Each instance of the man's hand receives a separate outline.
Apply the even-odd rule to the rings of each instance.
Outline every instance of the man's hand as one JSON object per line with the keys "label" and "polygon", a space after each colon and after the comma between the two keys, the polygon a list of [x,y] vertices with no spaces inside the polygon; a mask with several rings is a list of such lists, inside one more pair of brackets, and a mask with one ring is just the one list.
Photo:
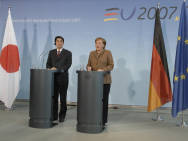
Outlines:
{"label": "man's hand", "polygon": [[87,67],[87,71],[91,71],[91,67],[89,67],[91,66]]}
{"label": "man's hand", "polygon": [[53,67],[49,70],[58,70],[54,67]]}

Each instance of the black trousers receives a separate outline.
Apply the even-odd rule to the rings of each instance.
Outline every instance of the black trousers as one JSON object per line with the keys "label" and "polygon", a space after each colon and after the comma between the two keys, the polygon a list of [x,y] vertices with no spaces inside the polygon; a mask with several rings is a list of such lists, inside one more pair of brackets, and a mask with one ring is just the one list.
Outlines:
{"label": "black trousers", "polygon": [[107,123],[108,119],[108,103],[110,90],[111,84],[104,84],[103,87],[103,124]]}
{"label": "black trousers", "polygon": [[68,81],[66,82],[62,82],[64,83],[55,80],[54,85],[54,90],[53,105],[53,118],[55,121],[58,117],[58,99],[60,95],[60,107],[59,118],[65,118],[67,109],[67,95]]}

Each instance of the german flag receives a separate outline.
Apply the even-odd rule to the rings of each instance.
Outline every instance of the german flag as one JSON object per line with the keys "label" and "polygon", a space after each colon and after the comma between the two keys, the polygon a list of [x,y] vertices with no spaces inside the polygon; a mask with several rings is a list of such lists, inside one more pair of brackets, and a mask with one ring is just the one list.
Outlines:
{"label": "german flag", "polygon": [[164,41],[162,31],[160,20],[160,12],[158,7],[156,13],[155,18],[154,37],[153,44],[152,59],[151,63],[150,82],[149,90],[148,105],[148,112],[150,112],[154,110],[171,101],[172,101],[172,93],[170,81],[169,74],[167,59],[166,54]]}

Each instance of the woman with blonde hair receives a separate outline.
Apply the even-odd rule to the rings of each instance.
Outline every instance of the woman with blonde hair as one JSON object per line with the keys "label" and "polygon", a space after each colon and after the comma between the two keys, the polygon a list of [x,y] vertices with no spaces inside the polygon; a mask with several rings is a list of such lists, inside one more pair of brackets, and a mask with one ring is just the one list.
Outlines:
{"label": "woman with blonde hair", "polygon": [[105,49],[106,45],[106,40],[103,38],[99,37],[95,39],[95,46],[96,50],[90,52],[90,53],[87,66],[87,70],[90,71],[106,71],[109,73],[106,73],[104,77],[103,94],[103,124],[104,128],[106,123],[107,123],[108,115],[108,102],[110,90],[111,85],[112,81],[110,71],[112,71],[114,66],[113,58],[111,53],[110,51]]}

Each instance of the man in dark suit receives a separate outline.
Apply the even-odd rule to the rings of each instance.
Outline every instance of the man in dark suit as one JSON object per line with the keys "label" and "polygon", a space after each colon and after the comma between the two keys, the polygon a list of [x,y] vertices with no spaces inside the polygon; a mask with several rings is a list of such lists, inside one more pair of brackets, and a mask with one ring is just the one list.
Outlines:
{"label": "man in dark suit", "polygon": [[59,122],[64,122],[66,114],[67,108],[66,102],[67,94],[68,82],[69,80],[68,71],[71,66],[72,62],[72,53],[69,51],[63,48],[64,42],[64,38],[60,36],[56,36],[55,39],[55,41],[56,49],[51,50],[49,53],[46,65],[46,68],[53,70],[60,70],[65,72],[56,72],[54,78],[54,88],[53,107],[53,119],[54,121],[58,119],[58,98],[60,94],[60,107],[59,118]]}

